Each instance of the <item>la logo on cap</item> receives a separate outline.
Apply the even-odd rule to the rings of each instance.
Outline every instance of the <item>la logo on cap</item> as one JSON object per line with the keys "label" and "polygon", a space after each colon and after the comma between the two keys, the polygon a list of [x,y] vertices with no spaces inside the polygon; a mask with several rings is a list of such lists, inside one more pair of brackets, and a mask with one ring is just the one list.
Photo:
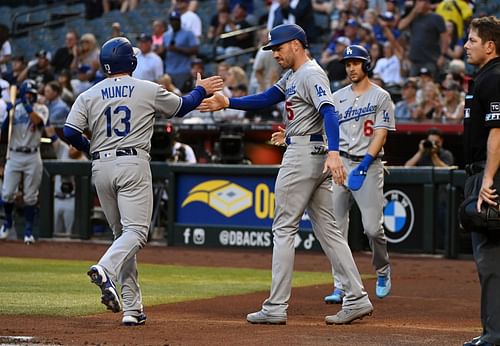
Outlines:
{"label": "la logo on cap", "polygon": [[353,54],[352,53],[352,49],[351,48],[347,48],[346,50],[346,54],[349,55]]}
{"label": "la logo on cap", "polygon": [[271,41],[272,37],[271,38],[271,34],[269,31],[268,36],[268,40]]}

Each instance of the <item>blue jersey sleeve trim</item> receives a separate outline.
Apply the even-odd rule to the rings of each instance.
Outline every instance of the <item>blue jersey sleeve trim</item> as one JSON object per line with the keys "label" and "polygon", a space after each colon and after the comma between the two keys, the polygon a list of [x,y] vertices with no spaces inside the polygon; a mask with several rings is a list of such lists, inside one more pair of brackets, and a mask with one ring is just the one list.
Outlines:
{"label": "blue jersey sleeve trim", "polygon": [[196,86],[190,93],[186,95],[181,97],[182,99],[182,105],[178,111],[175,116],[182,117],[188,113],[196,108],[202,101],[206,96],[206,90],[200,86]]}
{"label": "blue jersey sleeve trim", "polygon": [[242,110],[251,110],[260,109],[268,107],[285,100],[285,95],[276,86],[272,86],[272,87],[261,93],[253,95],[236,98],[229,98],[229,108],[237,109]]}
{"label": "blue jersey sleeve trim", "polygon": [[77,149],[88,154],[89,154],[90,147],[90,143],[88,139],[83,136],[81,132],[72,127],[65,125],[63,129],[63,132],[64,136],[69,142],[72,145]]}
{"label": "blue jersey sleeve trim", "polygon": [[321,106],[320,110],[320,114],[323,116],[324,122],[325,133],[327,137],[328,141],[328,151],[339,151],[339,125],[338,116],[334,106],[328,103],[326,103]]}

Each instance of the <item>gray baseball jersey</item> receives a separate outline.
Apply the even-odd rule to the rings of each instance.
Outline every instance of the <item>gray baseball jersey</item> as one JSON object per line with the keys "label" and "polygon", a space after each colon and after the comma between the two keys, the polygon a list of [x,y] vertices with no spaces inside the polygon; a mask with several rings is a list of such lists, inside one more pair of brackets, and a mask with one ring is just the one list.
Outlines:
{"label": "gray baseball jersey", "polygon": [[[339,114],[340,136],[339,149],[352,155],[359,156],[364,156],[367,152],[370,143],[375,129],[380,128],[385,128],[391,131],[395,131],[394,105],[388,92],[376,85],[372,83],[372,87],[361,95],[357,96],[352,90],[351,85],[346,86],[333,94],[334,104]],[[379,154],[383,156],[383,148]]]}
{"label": "gray baseball jersey", "polygon": [[285,105],[285,118],[286,136],[302,136],[308,134],[317,134],[323,132],[323,119],[321,115],[318,111],[323,104],[333,104],[332,96],[330,90],[328,78],[321,67],[313,59],[306,63],[295,73],[291,70],[287,71],[275,85],[279,89],[285,94],[286,98]]}
{"label": "gray baseball jersey", "polygon": [[13,202],[22,176],[24,173],[23,192],[23,198],[26,205],[33,205],[37,203],[39,186],[41,182],[43,166],[39,148],[44,125],[47,123],[49,116],[48,108],[43,104],[35,103],[32,107],[41,119],[42,123],[38,126],[33,124],[29,115],[22,104],[18,104],[15,109],[12,126],[11,138],[9,144],[9,158],[6,163],[2,188],[2,199],[7,202]]}
{"label": "gray baseball jersey", "polygon": [[[367,152],[375,130],[380,129],[395,130],[394,105],[387,91],[372,83],[372,87],[358,97],[353,91],[351,85],[345,87],[332,94],[339,114],[340,136],[340,150],[354,156],[363,157]],[[361,212],[364,232],[368,237],[373,254],[372,263],[378,275],[389,275],[390,271],[389,259],[383,225],[383,209],[384,201],[383,194],[384,176],[383,163],[379,157],[369,167],[364,183],[358,191],[351,191],[345,186],[333,185],[333,213],[339,227],[347,240],[349,223],[349,214],[354,198]],[[342,157],[343,162],[348,174],[359,164],[359,160]],[[347,280],[333,270],[336,288],[344,289]],[[383,148],[378,155],[383,156]]]}
{"label": "gray baseball jersey", "polygon": [[290,296],[294,258],[294,238],[299,229],[299,224],[306,208],[310,218],[314,232],[323,249],[336,271],[348,279],[347,294],[343,306],[349,308],[371,307],[371,303],[362,285],[361,279],[346,240],[336,225],[332,211],[333,207],[331,193],[332,180],[329,172],[323,173],[326,152],[315,150],[324,144],[321,137],[310,135],[323,133],[323,119],[319,112],[320,105],[332,102],[328,79],[324,71],[313,60],[302,65],[296,72],[288,71],[276,85],[286,96],[285,108],[287,113],[286,130],[289,144],[284,154],[282,163],[276,180],[275,191],[275,215],[272,228],[274,237],[272,272],[272,284],[269,298],[264,301],[262,309],[266,314],[274,316],[286,316]]}
{"label": "gray baseball jersey", "polygon": [[154,116],[157,112],[169,117],[174,116],[180,108],[182,98],[167,91],[158,84],[123,75],[109,77],[80,95],[75,102],[67,118],[66,126],[82,131],[88,127],[92,134],[90,149],[93,157],[92,173],[100,202],[109,224],[115,236],[115,240],[99,262],[109,275],[121,284],[124,315],[137,316],[142,310],[142,298],[137,276],[136,253],[147,241],[153,206],[152,180],[149,162],[150,139],[153,133]]}

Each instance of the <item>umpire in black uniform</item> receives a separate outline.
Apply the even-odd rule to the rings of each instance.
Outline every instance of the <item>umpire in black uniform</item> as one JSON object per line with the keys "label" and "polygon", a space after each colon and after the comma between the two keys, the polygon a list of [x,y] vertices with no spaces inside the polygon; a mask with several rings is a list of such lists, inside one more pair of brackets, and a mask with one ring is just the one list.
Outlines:
{"label": "umpire in black uniform", "polygon": [[[500,162],[500,20],[492,16],[473,19],[465,47],[467,62],[478,67],[479,71],[469,85],[464,112],[464,148],[467,177],[464,190],[466,201],[476,196],[477,200],[470,202],[471,211],[468,215],[482,216],[470,223],[461,218],[462,225],[471,232],[473,252],[479,276],[481,288],[481,320],[483,331],[481,335],[464,344],[464,346],[479,345],[483,346],[500,345],[500,229],[498,225],[498,217],[500,182],[499,166]],[[487,207],[497,218],[496,222],[484,217]]]}

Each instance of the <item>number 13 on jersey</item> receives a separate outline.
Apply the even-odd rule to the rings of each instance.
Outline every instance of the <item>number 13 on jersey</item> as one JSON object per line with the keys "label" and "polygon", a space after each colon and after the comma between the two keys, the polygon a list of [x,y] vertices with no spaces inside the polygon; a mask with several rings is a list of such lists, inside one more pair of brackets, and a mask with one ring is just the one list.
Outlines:
{"label": "number 13 on jersey", "polygon": [[[113,109],[111,107],[107,107],[104,112],[106,119],[106,131],[107,137],[111,137],[114,133],[116,136],[123,137],[129,134],[131,129],[130,118],[131,120],[131,112],[129,108],[125,105],[121,105]],[[120,122],[114,128],[113,124],[113,120],[115,117],[119,117]]]}

